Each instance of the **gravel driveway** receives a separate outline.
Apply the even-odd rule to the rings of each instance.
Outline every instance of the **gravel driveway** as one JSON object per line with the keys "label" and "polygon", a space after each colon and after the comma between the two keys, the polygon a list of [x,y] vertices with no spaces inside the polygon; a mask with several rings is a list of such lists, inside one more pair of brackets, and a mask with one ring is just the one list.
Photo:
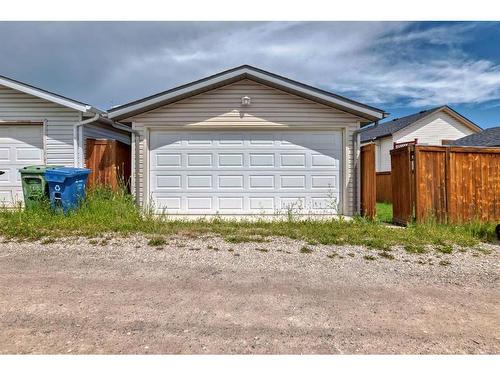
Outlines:
{"label": "gravel driveway", "polygon": [[3,241],[0,245],[0,353],[496,353],[500,353],[499,264],[500,246],[484,245],[486,252],[472,249],[451,254],[428,253],[420,255],[397,250],[379,256],[380,251],[348,246],[310,246],[298,241],[280,238],[262,243],[231,244],[216,236],[195,238],[177,236],[169,238],[165,246],[149,247],[147,238],[135,237],[98,240],[66,239],[52,243]]}

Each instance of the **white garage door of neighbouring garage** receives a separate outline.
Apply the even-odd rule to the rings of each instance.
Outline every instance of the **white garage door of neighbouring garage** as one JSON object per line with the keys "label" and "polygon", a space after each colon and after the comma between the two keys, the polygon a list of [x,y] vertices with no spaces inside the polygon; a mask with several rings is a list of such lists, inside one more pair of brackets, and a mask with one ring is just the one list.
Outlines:
{"label": "white garage door of neighbouring garage", "polygon": [[0,171],[6,172],[0,176],[0,205],[10,206],[14,203],[23,199],[20,175],[18,169],[26,165],[43,164],[43,140],[42,133],[43,129],[42,125],[8,125],[0,124]]}
{"label": "white garage door of neighbouring garage", "polygon": [[342,132],[336,131],[218,132],[183,132],[151,131],[149,139],[150,150],[149,167],[150,174],[149,187],[151,203],[159,213],[204,215],[211,214],[231,215],[250,214],[271,214],[293,212],[321,214],[337,213],[341,211]]}

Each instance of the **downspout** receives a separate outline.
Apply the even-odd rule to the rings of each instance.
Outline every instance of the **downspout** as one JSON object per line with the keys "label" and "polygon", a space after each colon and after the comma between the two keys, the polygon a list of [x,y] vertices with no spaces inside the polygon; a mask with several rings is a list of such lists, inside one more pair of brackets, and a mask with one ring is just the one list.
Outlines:
{"label": "downspout", "polygon": [[79,157],[80,151],[79,153],[79,148],[83,141],[79,136],[79,128],[87,124],[95,121],[98,120],[101,115],[98,112],[95,116],[89,119],[78,122],[73,126],[73,138],[74,160],[74,165],[75,167],[79,167]]}
{"label": "downspout", "polygon": [[360,203],[361,197],[361,181],[360,158],[360,134],[362,129],[361,128],[353,132],[353,137],[354,149],[356,153],[355,169],[356,177],[356,213],[360,214],[361,207]]}

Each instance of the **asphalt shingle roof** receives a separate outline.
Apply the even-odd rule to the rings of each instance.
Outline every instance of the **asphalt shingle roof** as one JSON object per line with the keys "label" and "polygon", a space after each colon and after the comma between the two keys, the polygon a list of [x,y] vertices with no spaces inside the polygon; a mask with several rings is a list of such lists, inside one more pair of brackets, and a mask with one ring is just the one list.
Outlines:
{"label": "asphalt shingle roof", "polygon": [[459,139],[449,143],[456,146],[475,146],[496,147],[500,147],[500,126],[497,127],[485,129],[479,133],[472,134]]}
{"label": "asphalt shingle roof", "polygon": [[386,136],[391,135],[397,131],[411,125],[416,122],[422,118],[427,116],[445,107],[442,106],[438,107],[416,113],[403,117],[384,122],[377,125],[371,126],[364,129],[363,130],[360,135],[361,139],[361,142],[364,142],[379,138]]}

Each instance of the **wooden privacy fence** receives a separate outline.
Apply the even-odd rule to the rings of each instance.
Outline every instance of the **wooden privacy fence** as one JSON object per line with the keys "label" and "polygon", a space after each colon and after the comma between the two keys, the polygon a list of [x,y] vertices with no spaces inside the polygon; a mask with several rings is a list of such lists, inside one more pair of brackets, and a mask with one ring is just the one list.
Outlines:
{"label": "wooden privacy fence", "polygon": [[360,164],[361,162],[361,214],[366,217],[373,218],[376,216],[376,183],[375,160],[375,144],[369,144],[361,147]]}
{"label": "wooden privacy fence", "polygon": [[376,172],[376,202],[383,202],[392,203],[392,186],[391,171],[387,172]]}
{"label": "wooden privacy fence", "polygon": [[393,219],[395,223],[404,224],[414,219],[419,223],[431,217],[441,222],[464,222],[475,220],[496,222],[500,220],[500,148],[435,146],[414,145],[391,150],[393,206]]}
{"label": "wooden privacy fence", "polygon": [[89,139],[86,140],[86,167],[92,170],[88,179],[88,186],[101,185],[110,187],[115,191],[123,183],[128,189],[131,170],[131,146],[115,140],[97,139]]}

